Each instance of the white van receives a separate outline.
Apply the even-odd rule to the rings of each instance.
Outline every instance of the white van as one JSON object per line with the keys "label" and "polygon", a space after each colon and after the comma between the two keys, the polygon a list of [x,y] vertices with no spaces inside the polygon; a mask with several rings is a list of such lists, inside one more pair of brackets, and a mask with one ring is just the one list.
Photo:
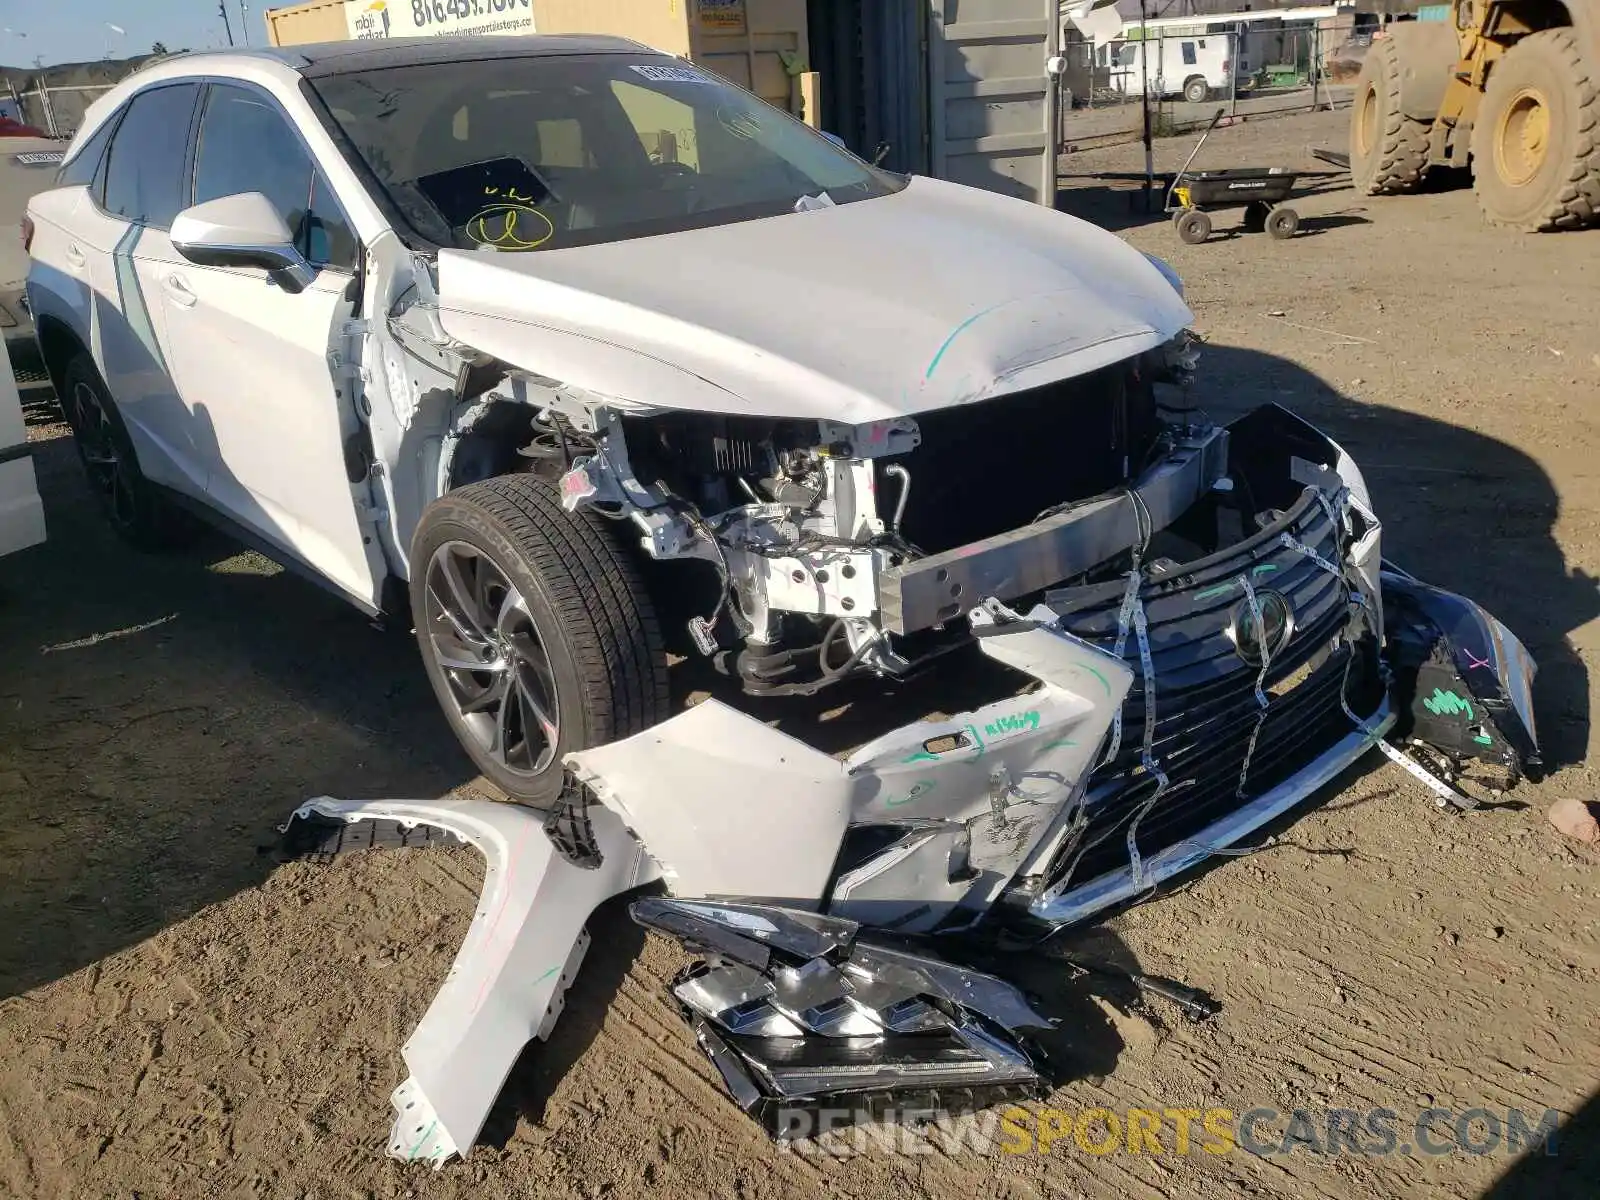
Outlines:
{"label": "white van", "polygon": [[[1233,85],[1232,76],[1236,68],[1231,51],[1232,40],[1226,33],[1185,37],[1169,37],[1149,42],[1135,41],[1111,42],[1101,50],[1109,71],[1109,85],[1112,90],[1131,97],[1148,94],[1164,98],[1179,97],[1194,103],[1201,103],[1211,98],[1228,96]],[[1238,89],[1245,90],[1242,80]]]}

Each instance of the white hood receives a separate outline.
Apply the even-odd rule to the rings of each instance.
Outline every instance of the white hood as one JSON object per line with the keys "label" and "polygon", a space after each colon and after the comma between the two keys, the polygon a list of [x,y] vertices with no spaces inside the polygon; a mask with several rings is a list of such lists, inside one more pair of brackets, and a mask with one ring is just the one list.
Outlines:
{"label": "white hood", "polygon": [[859,424],[975,401],[1082,374],[1163,344],[1193,319],[1167,278],[1141,254],[1096,226],[1025,202],[936,180],[916,178],[898,194],[824,209],[593,246],[518,254],[443,250],[438,265],[442,324],[449,334],[515,366],[619,399],[646,405],[730,414],[826,419]]}

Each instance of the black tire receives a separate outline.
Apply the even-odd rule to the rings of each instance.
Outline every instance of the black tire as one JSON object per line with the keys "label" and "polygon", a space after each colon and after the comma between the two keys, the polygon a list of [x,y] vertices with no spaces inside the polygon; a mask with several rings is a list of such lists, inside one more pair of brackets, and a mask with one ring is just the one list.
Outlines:
{"label": "black tire", "polygon": [[143,474],[125,424],[91,356],[80,352],[67,363],[62,375],[61,404],[74,435],[74,441],[89,484],[100,509],[117,534],[139,550],[154,551],[176,548],[191,540],[197,528],[184,512],[174,507]]}
{"label": "black tire", "polygon": [[1278,240],[1286,240],[1295,236],[1300,224],[1300,219],[1296,210],[1288,207],[1276,207],[1266,217],[1264,228],[1271,237]]}
{"label": "black tire", "polygon": [[1183,242],[1194,245],[1203,244],[1212,234],[1212,223],[1209,216],[1203,211],[1191,209],[1181,214],[1176,223],[1178,235]]}
{"label": "black tire", "polygon": [[[411,547],[411,602],[414,627],[428,676],[453,731],[482,773],[516,802],[550,808],[563,790],[565,753],[631,736],[667,718],[669,711],[667,668],[661,629],[637,568],[602,518],[565,511],[549,481],[528,474],[498,477],[452,491],[429,506],[420,519]],[[430,600],[430,570],[437,554],[467,553],[460,546],[482,555],[520,594],[549,669],[556,729],[547,763],[524,762],[522,771],[494,756],[462,712],[458,695],[469,674],[440,665],[440,633],[447,644],[451,632]]]}
{"label": "black tire", "polygon": [[[1473,182],[1485,219],[1498,226],[1530,232],[1580,227],[1600,217],[1600,64],[1586,64],[1573,31],[1562,27],[1525,36],[1502,57],[1490,74],[1473,133]],[[1527,153],[1520,130],[1529,124],[1525,105],[1543,109],[1544,132],[1538,156]]]}
{"label": "black tire", "polygon": [[1195,76],[1184,83],[1183,95],[1185,100],[1191,103],[1203,103],[1209,98],[1210,89],[1204,77]]}
{"label": "black tire", "polygon": [[1367,195],[1396,194],[1415,190],[1421,184],[1427,167],[1430,124],[1405,117],[1400,105],[1401,66],[1398,49],[1393,41],[1386,38],[1373,41],[1356,84],[1349,142],[1351,178],[1357,190]]}

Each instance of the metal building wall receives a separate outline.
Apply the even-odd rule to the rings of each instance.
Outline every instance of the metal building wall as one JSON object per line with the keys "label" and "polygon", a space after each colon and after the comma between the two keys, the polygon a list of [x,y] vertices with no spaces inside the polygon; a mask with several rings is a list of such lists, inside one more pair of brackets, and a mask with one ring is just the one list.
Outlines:
{"label": "metal building wall", "polygon": [[840,136],[855,153],[871,161],[884,143],[889,147],[881,165],[891,170],[924,173],[928,170],[925,31],[928,14],[927,0],[809,0],[810,66],[821,74],[821,127]]}

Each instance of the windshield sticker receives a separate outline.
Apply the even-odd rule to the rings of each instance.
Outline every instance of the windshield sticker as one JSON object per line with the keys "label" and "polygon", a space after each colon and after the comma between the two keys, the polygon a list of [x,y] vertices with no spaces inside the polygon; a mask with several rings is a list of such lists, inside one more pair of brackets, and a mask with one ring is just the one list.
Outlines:
{"label": "windshield sticker", "polygon": [[630,69],[646,78],[656,81],[701,84],[710,84],[714,82],[711,78],[700,72],[688,67],[638,64],[631,64]]}

